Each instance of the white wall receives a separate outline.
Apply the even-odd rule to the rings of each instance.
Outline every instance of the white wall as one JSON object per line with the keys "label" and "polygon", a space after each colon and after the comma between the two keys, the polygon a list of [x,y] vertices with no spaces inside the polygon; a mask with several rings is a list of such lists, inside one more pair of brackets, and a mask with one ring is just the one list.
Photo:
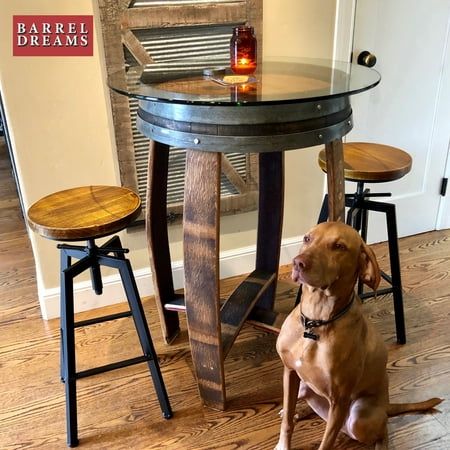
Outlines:
{"label": "white wall", "polygon": [[[95,2],[91,0],[17,0],[13,1],[0,0],[0,86],[5,107],[23,200],[26,208],[46,194],[69,187],[88,184],[120,184],[111,119],[108,89],[106,85],[101,38],[97,22],[93,57],[12,57],[12,15],[20,14],[94,14],[99,21]],[[332,57],[333,47],[335,0],[312,2],[305,0],[264,0],[264,52],[269,55]],[[296,247],[298,237],[315,222],[322,196],[323,178],[316,164],[317,149],[300,150],[286,154],[286,179],[285,212],[283,236],[288,252],[283,252],[285,263],[290,259],[289,249]],[[256,212],[223,217],[221,228],[221,248],[225,253],[223,275],[228,276],[234,272],[251,270],[256,232]],[[51,317],[58,313],[59,256],[54,243],[30,233],[30,237],[36,262],[39,296],[44,317]],[[130,258],[139,279],[141,295],[151,294],[150,273],[144,231],[140,229],[121,233],[124,245],[131,249]],[[103,299],[92,296],[85,283],[79,283],[79,310],[121,300],[123,295],[116,285],[116,277],[111,277],[107,282]],[[172,257],[176,267],[181,268],[182,261],[181,227],[175,226],[170,229]],[[182,270],[176,272],[177,285],[182,284]]]}

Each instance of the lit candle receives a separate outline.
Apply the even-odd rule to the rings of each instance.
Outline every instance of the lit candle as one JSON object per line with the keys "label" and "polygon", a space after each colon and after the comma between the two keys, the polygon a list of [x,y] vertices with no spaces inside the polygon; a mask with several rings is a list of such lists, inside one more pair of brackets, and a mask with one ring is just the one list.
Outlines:
{"label": "lit candle", "polygon": [[257,44],[253,27],[247,26],[238,26],[233,29],[233,34],[230,43],[230,65],[233,72],[237,74],[243,74],[241,75],[251,74],[256,70],[257,62],[256,64],[257,56]]}

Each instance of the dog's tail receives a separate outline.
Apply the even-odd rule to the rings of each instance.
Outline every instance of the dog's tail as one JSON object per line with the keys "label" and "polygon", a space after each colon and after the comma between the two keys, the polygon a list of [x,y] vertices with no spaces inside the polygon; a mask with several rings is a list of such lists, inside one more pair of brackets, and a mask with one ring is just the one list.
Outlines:
{"label": "dog's tail", "polygon": [[439,398],[432,398],[425,401],[413,403],[393,403],[389,404],[388,408],[387,413],[389,417],[398,415],[404,413],[411,412],[415,412],[426,411],[431,409],[440,404],[444,400]]}

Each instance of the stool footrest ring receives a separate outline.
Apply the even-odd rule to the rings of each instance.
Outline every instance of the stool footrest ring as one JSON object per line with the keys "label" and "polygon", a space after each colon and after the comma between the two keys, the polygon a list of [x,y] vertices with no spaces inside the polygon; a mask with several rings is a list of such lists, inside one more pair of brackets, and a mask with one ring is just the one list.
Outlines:
{"label": "stool footrest ring", "polygon": [[87,326],[94,324],[115,320],[117,319],[130,317],[132,315],[132,311],[127,311],[123,312],[109,315],[86,320],[80,321],[74,323],[74,327],[77,328]]}
{"label": "stool footrest ring", "polygon": [[114,363],[112,363],[94,368],[89,369],[82,371],[76,373],[76,379],[79,379],[117,369],[127,367],[131,365],[151,361],[153,357],[147,355],[132,358]]}

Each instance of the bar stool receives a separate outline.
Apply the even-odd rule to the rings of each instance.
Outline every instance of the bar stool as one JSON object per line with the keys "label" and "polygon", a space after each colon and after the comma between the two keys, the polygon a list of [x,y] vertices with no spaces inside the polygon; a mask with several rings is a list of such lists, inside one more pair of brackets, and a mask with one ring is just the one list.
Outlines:
{"label": "bar stool", "polygon": [[[377,183],[393,181],[401,178],[411,170],[412,158],[407,152],[394,147],[373,143],[366,143],[357,142],[344,144],[344,176],[346,181],[353,181],[357,183],[356,193],[345,195],[345,204],[349,209],[347,215],[347,223],[359,231],[363,239],[367,240],[368,218],[368,211],[374,211],[383,212],[386,216],[391,276],[383,272],[382,276],[391,286],[385,289],[378,290],[377,294],[393,293],[393,297],[397,338],[397,342],[403,345],[406,341],[401,277],[396,219],[396,212],[394,204],[370,200],[370,198],[391,196],[391,193],[370,193],[370,189],[365,189],[364,183]],[[319,218],[319,223],[328,220],[328,211],[327,196],[325,196]],[[323,149],[319,154],[318,161],[322,170],[326,173],[326,154]],[[376,292],[363,292],[363,285],[360,281],[358,288],[358,294],[363,299],[374,296]]]}
{"label": "bar stool", "polygon": [[[61,378],[65,385],[66,409],[67,443],[70,448],[78,445],[76,390],[76,380],[93,375],[143,362],[147,362],[164,418],[168,419],[172,416],[172,412],[136,284],[130,262],[124,255],[129,250],[122,247],[119,237],[115,236],[99,247],[95,243],[95,239],[108,236],[123,229],[132,223],[141,212],[141,203],[139,197],[127,188],[110,186],[84,186],[53,193],[41,199],[31,206],[28,212],[28,223],[32,230],[47,238],[58,241],[87,241],[85,246],[62,244],[57,246],[61,251],[61,292],[60,296],[61,308]],[[141,356],[82,371],[76,373],[75,342],[75,328],[118,319],[132,316],[143,352]],[[92,287],[97,295],[101,294],[103,289],[100,266],[112,267],[119,271],[129,305],[129,311],[77,322],[74,321],[74,302],[73,281],[76,276],[89,269],[91,274]],[[72,263],[72,258],[79,260]]]}

